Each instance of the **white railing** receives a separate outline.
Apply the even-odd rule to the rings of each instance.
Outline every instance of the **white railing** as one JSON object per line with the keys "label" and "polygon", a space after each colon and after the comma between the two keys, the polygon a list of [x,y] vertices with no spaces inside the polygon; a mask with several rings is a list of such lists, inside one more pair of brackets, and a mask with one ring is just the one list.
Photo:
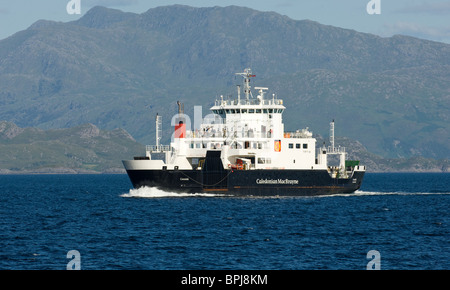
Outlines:
{"label": "white railing", "polygon": [[329,146],[327,150],[327,153],[330,154],[341,154],[346,153],[345,147],[334,147],[334,148],[330,146]]}
{"label": "white railing", "polygon": [[146,151],[151,152],[164,152],[171,151],[171,149],[169,145],[146,145]]}
{"label": "white railing", "polygon": [[267,132],[252,130],[248,130],[243,132],[242,130],[236,131],[228,131],[224,132],[219,130],[211,130],[207,131],[199,130],[194,131],[186,131],[186,138],[219,138],[217,139],[224,138],[272,138],[272,133],[265,131]]}
{"label": "white railing", "polygon": [[227,99],[229,100],[216,100],[215,102],[215,106],[223,106],[244,105],[283,105],[283,100],[281,99],[265,99],[261,100],[257,99],[242,99],[238,100],[238,99],[231,100]]}

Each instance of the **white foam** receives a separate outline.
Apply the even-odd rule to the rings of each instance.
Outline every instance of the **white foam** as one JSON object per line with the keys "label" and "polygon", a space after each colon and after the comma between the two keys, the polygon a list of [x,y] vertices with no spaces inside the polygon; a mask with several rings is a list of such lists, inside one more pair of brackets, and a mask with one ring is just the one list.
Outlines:
{"label": "white foam", "polygon": [[[186,193],[172,192],[159,189],[155,187],[142,187],[138,189],[132,189],[127,193],[120,195],[121,197],[142,198],[161,198],[172,197],[176,198],[185,197],[215,197],[232,196],[223,194],[211,193]],[[415,193],[407,192],[386,192],[364,191],[358,190],[354,193],[340,194],[320,195],[316,196],[298,196],[301,197],[334,197],[341,196],[345,197],[360,196],[376,196],[399,195],[446,195],[450,194],[450,192],[441,192],[437,193],[427,192],[419,192]],[[263,197],[255,196],[242,196],[248,198],[283,198],[283,196],[261,196]]]}
{"label": "white foam", "polygon": [[125,193],[119,196],[123,197],[146,198],[152,198],[173,197],[214,197],[223,196],[225,195],[210,193],[182,193],[166,191],[159,189],[155,187],[142,187],[137,189],[130,189],[129,193]]}
{"label": "white foam", "polygon": [[357,190],[357,191],[351,194],[345,194],[345,196],[364,196],[383,195],[445,195],[450,194],[450,192],[379,192],[365,191]]}

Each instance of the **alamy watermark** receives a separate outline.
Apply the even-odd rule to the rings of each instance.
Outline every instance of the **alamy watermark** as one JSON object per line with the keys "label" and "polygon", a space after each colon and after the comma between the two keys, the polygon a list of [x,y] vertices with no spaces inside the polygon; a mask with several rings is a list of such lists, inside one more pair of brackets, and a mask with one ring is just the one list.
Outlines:
{"label": "alamy watermark", "polygon": [[69,15],[77,14],[81,14],[81,0],[71,0],[67,3],[66,8],[66,10]]}
{"label": "alamy watermark", "polygon": [[69,250],[66,255],[67,259],[71,259],[68,263],[66,267],[67,270],[81,270],[81,256],[79,251],[75,250]]}
{"label": "alamy watermark", "polygon": [[367,13],[370,15],[379,14],[377,15],[381,14],[381,0],[370,0],[367,5],[366,8]]}
{"label": "alamy watermark", "polygon": [[374,250],[371,250],[367,253],[366,257],[367,259],[371,259],[368,263],[366,267],[367,270],[380,270],[381,268],[381,255],[379,251]]}

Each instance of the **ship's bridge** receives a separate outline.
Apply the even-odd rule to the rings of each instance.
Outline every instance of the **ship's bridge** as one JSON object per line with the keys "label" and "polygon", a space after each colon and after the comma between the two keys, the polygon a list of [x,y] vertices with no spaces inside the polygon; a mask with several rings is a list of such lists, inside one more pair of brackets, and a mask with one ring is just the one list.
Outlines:
{"label": "ship's bridge", "polygon": [[259,95],[255,98],[249,98],[250,93],[246,95],[246,99],[240,99],[240,90],[238,90],[238,98],[233,100],[225,99],[221,96],[220,100],[216,100],[214,105],[211,109],[212,112],[224,118],[231,115],[238,114],[282,114],[286,108],[283,105],[283,100],[277,98],[273,95],[272,99],[265,99],[264,96],[265,92],[269,88],[258,87],[254,88],[259,91]]}
{"label": "ship's bridge", "polygon": [[215,105],[210,109],[213,113],[225,118],[228,114],[280,114],[284,112],[283,100],[278,99],[264,100],[251,99],[249,100],[239,100],[216,100]]}
{"label": "ship's bridge", "polygon": [[215,105],[210,109],[213,113],[221,118],[221,123],[228,132],[234,132],[236,137],[240,136],[269,137],[279,137],[283,136],[282,114],[286,108],[283,105],[283,100],[276,98],[274,94],[271,99],[266,99],[264,96],[268,88],[254,87],[259,93],[257,97],[253,98],[251,94],[250,87],[246,85],[245,89],[246,95],[242,100],[240,96],[240,91],[238,88],[238,97],[235,99],[224,99],[222,95],[219,100],[216,100]]}

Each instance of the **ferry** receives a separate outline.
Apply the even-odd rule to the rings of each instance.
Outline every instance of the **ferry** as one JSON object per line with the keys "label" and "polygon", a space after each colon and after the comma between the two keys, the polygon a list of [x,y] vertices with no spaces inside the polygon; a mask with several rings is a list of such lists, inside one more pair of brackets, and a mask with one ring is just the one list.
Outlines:
{"label": "ferry", "polygon": [[[346,160],[347,153],[344,147],[334,147],[334,119],[330,124],[330,146],[316,146],[316,141],[311,131],[307,128],[291,132],[285,131],[282,117],[286,108],[284,102],[276,96],[266,97],[267,87],[251,87],[250,82],[255,76],[248,67],[241,73],[235,74],[243,77],[243,96],[239,84],[237,88],[237,97],[232,98],[219,97],[210,109],[211,113],[191,129],[190,118],[184,114],[184,105],[178,101],[178,111],[174,117],[175,126],[171,145],[161,145],[161,116],[156,115],[156,145],[146,145],[145,156],[137,156],[132,160],[122,160],[123,164],[134,188],[153,187],[172,192],[189,193],[214,193],[233,196],[305,196],[353,193],[361,187],[366,168],[356,160]],[[329,165],[329,159],[337,164]]]}

